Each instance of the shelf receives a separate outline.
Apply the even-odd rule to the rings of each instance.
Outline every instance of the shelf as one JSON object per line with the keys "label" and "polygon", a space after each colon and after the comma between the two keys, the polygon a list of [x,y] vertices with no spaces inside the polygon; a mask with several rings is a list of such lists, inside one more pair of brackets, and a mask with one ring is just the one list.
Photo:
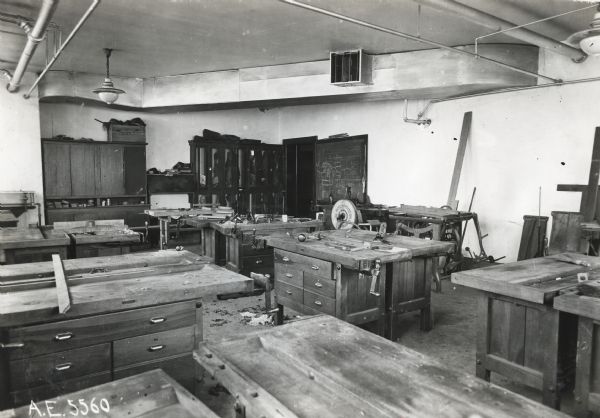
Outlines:
{"label": "shelf", "polygon": [[98,195],[68,196],[46,196],[44,200],[77,200],[88,199],[121,198],[145,198],[147,194],[143,194],[129,195]]}
{"label": "shelf", "polygon": [[103,209],[118,208],[141,207],[148,207],[151,205],[147,204],[130,204],[128,205],[121,205],[99,206],[78,207],[60,208],[53,208],[47,207],[48,212],[49,211],[71,210],[75,210],[98,209]]}

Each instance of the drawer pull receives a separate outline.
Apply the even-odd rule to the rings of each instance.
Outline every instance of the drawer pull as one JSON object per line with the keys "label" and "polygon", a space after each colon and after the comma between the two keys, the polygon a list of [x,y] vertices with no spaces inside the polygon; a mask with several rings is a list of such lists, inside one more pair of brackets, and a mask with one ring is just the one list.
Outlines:
{"label": "drawer pull", "polygon": [[156,345],[148,347],[148,351],[153,352],[159,351],[165,348],[166,346],[167,345],[159,344],[161,345]]}
{"label": "drawer pull", "polygon": [[313,302],[315,303],[314,304],[318,306],[322,306],[322,302],[318,300],[317,300]]}
{"label": "drawer pull", "polygon": [[255,261],[257,262],[254,262],[258,265],[263,263],[263,260],[259,260],[261,259]]}
{"label": "drawer pull", "polygon": [[65,333],[60,333],[55,335],[54,340],[57,341],[63,341],[71,339],[73,337],[73,333],[71,332],[63,332]]}
{"label": "drawer pull", "polygon": [[166,321],[166,317],[154,317],[150,319],[150,323],[153,324],[157,324],[162,323]]}
{"label": "drawer pull", "polygon": [[314,270],[319,270],[319,267],[315,265],[313,265],[310,267]]}
{"label": "drawer pull", "polygon": [[291,295],[292,295],[292,292],[288,290],[286,290],[286,294]]}
{"label": "drawer pull", "polygon": [[288,262],[291,260],[287,257],[285,256],[281,259],[283,260],[281,261]]}
{"label": "drawer pull", "polygon": [[60,364],[55,366],[55,370],[58,371],[64,371],[68,370],[72,367],[72,363],[63,363],[65,364]]}
{"label": "drawer pull", "polygon": [[322,283],[321,283],[317,281],[317,282],[314,283],[314,286],[318,288],[322,288],[323,287]]}
{"label": "drawer pull", "polygon": [[18,343],[0,343],[0,350],[5,349],[13,349],[22,348],[26,345],[24,343],[20,343],[20,342]]}
{"label": "drawer pull", "polygon": [[285,276],[289,278],[291,278],[294,276],[290,273],[286,273]]}

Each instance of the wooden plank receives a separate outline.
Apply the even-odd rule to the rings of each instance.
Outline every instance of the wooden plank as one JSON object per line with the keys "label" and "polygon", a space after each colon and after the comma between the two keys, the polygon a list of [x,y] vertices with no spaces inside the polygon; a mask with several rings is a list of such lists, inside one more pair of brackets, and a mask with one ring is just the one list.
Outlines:
{"label": "wooden plank", "polygon": [[581,209],[583,217],[583,221],[588,222],[594,220],[596,212],[596,208],[600,171],[600,127],[596,127],[589,176],[588,185],[586,191],[585,202],[582,198],[582,207]]}
{"label": "wooden plank", "polygon": [[69,292],[64,270],[60,256],[57,254],[52,254],[52,260],[54,271],[56,290],[59,314],[65,314],[70,308],[71,304]]}
{"label": "wooden plank", "polygon": [[456,197],[465,153],[471,127],[472,116],[472,112],[470,111],[464,114],[459,144],[453,171],[447,205],[456,208],[457,206]]}
{"label": "wooden plank", "polygon": [[[578,325],[578,338],[577,369],[575,383],[575,407],[577,415],[581,417],[588,416],[589,406],[590,383],[593,372],[592,367],[592,357],[594,352],[598,350],[598,346],[594,344],[594,325],[593,320],[585,317],[580,317]],[[596,364],[596,369],[599,367]]]}
{"label": "wooden plank", "polygon": [[253,410],[252,416],[273,416],[267,408],[276,406],[293,416],[324,416],[339,417],[360,415],[375,417],[469,416],[474,415],[501,417],[556,417],[565,415],[525,398],[483,381],[468,373],[452,369],[426,356],[331,317],[317,316],[247,336],[204,345],[195,355],[195,360],[231,392],[240,394],[240,401],[247,410]]}

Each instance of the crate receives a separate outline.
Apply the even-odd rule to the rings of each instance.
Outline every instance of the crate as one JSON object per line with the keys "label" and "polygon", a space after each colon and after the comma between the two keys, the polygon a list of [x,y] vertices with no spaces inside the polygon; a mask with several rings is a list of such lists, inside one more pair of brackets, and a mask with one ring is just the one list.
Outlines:
{"label": "crate", "polygon": [[129,125],[111,124],[108,128],[108,142],[123,142],[146,143],[146,137],[145,126]]}

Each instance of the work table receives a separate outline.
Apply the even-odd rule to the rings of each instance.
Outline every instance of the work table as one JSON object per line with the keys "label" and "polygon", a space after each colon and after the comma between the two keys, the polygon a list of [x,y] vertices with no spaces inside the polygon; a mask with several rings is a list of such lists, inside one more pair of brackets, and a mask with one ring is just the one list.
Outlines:
{"label": "work table", "polygon": [[46,235],[38,228],[26,228],[10,227],[8,228],[0,228],[0,263],[13,264],[34,261],[40,261],[50,259],[51,253],[59,253],[63,259],[67,257],[67,249],[70,244],[70,237],[65,233],[57,233]]}

